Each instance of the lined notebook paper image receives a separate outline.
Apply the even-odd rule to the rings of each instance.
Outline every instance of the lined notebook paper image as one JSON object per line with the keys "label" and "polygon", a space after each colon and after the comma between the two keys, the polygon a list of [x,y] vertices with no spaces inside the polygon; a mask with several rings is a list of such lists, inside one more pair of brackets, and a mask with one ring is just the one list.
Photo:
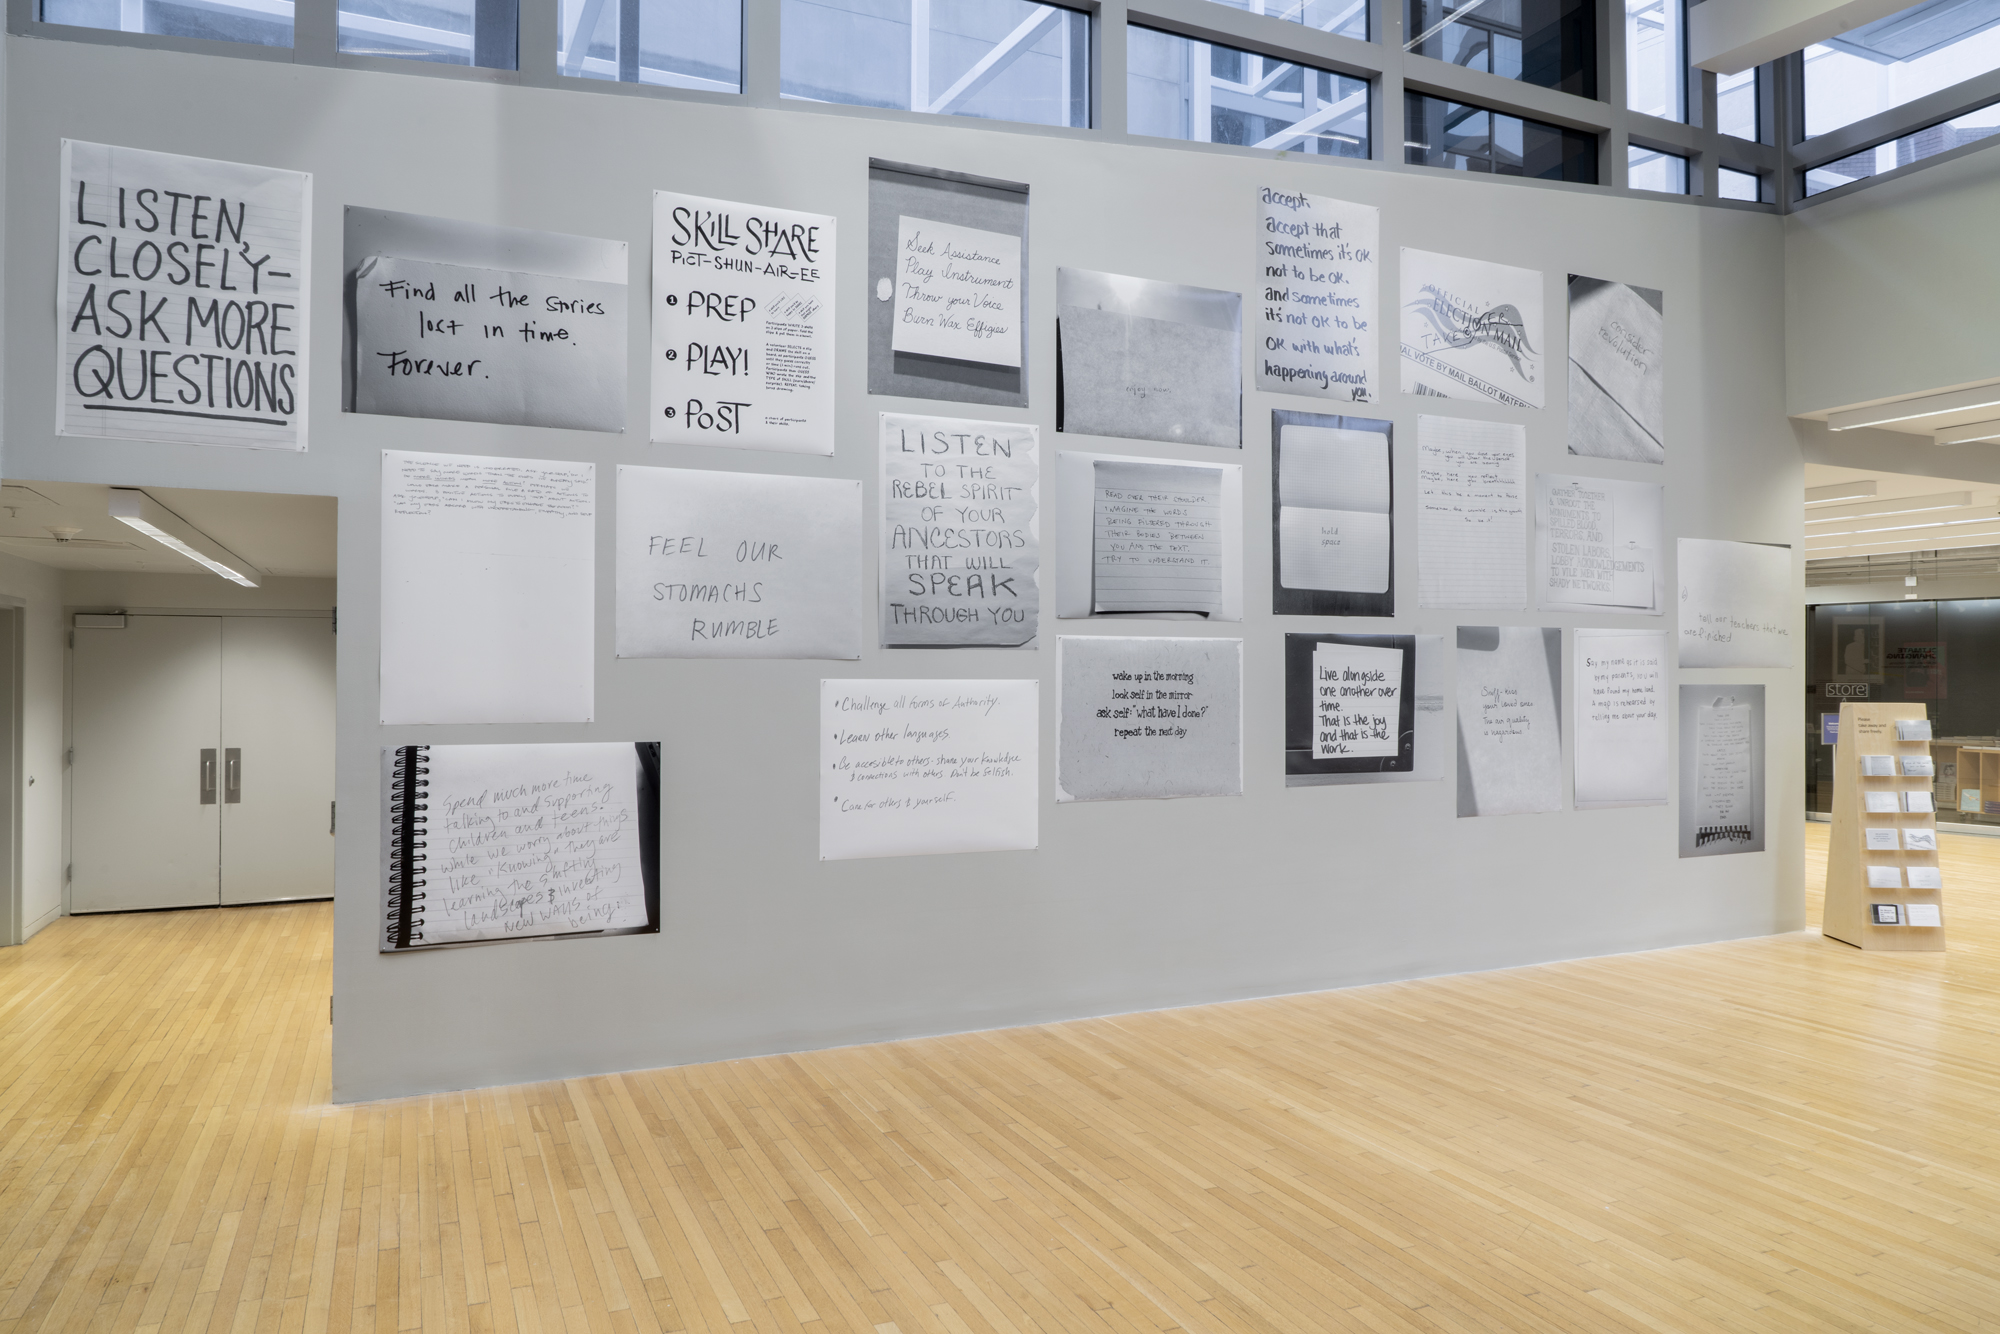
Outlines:
{"label": "lined notebook paper image", "polygon": [[1390,561],[1390,470],[1388,437],[1380,433],[1285,424],[1280,430],[1278,539],[1281,583],[1290,588],[1381,593],[1388,590]]}
{"label": "lined notebook paper image", "polygon": [[409,746],[385,748],[383,952],[457,944],[560,935],[658,931],[659,743],[566,743]]}
{"label": "lined notebook paper image", "polygon": [[1515,424],[1420,416],[1418,422],[1418,553],[1420,606],[1431,608],[1527,609],[1527,511],[1525,477],[1526,427]]}
{"label": "lined notebook paper image", "polygon": [[1197,466],[1101,460],[1094,463],[1092,554],[1094,612],[1191,612],[1209,616],[1220,614],[1222,593],[1221,469]]}

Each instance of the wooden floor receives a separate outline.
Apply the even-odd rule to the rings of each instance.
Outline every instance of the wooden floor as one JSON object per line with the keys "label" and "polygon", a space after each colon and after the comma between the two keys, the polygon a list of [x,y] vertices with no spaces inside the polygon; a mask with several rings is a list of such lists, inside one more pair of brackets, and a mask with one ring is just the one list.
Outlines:
{"label": "wooden floor", "polygon": [[[62,921],[0,960],[0,1334],[39,1330],[838,1331],[1619,1331],[1964,1330],[2000,1328],[2000,839],[1942,839],[1953,939],[1947,955],[1867,955],[1809,934],[1282,999],[342,1108],[328,1106],[328,904]],[[1807,883],[1817,883],[1827,827],[1810,827]]]}

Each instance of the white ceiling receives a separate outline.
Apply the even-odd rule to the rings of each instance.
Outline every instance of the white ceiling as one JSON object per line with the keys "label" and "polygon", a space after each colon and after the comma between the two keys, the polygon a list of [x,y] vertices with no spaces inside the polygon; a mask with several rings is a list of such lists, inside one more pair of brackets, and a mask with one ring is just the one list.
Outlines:
{"label": "white ceiling", "polygon": [[[209,575],[202,567],[109,516],[109,486],[94,484],[6,480],[0,484],[0,552],[56,569]],[[143,488],[159,503],[268,576],[334,578],[336,571],[336,501],[330,497],[158,488]],[[75,529],[67,541],[57,541],[50,529]]]}
{"label": "white ceiling", "polygon": [[[1955,409],[1948,406],[1872,427],[1876,429],[1912,435],[1933,443],[1937,431],[2000,419],[2000,410],[1990,406]],[[1899,395],[1798,414],[1801,419],[1826,421],[1841,414],[1888,405],[1910,403],[1913,411],[1948,404],[1952,396],[2000,385],[2000,380],[1987,380],[1964,385],[1947,386],[1913,395]],[[1981,447],[1972,445],[1943,445],[1944,450]],[[1966,396],[1982,399],[1985,395],[1974,393]]]}
{"label": "white ceiling", "polygon": [[[1875,495],[1863,500],[1806,504],[1806,559],[1842,559],[1916,551],[1942,550],[2000,543],[2000,491],[1991,484],[1936,477],[1806,464],[1804,484],[1807,490],[1843,482],[1866,480],[1875,482]],[[1850,511],[1903,497],[1930,497],[1963,492],[1970,503],[1869,519],[1847,517]],[[1829,518],[1836,511],[1843,517]]]}

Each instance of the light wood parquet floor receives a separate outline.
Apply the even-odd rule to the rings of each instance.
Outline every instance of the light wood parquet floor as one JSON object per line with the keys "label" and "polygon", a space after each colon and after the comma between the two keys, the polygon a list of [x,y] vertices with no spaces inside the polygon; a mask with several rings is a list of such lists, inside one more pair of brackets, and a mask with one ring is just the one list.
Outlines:
{"label": "light wood parquet floor", "polygon": [[[475,1331],[608,1334],[658,1330],[1003,1334],[1031,1331],[1629,1331],[1974,1330],[2000,1327],[2000,839],[1944,838],[1952,948],[1944,955],[1865,955],[1812,933],[1313,995],[347,1107],[328,1106],[329,904],[65,920],[0,959],[0,1330]],[[1817,885],[1827,827],[1810,827],[1807,884]]]}

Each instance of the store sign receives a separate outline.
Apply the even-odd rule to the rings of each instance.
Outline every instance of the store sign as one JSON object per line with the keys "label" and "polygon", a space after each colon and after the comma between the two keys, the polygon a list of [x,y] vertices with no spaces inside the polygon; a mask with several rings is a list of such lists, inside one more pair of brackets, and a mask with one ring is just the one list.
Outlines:
{"label": "store sign", "polygon": [[1865,683],[1848,683],[1828,682],[1821,687],[1826,698],[1833,699],[1843,699],[1864,700],[1869,697],[1869,685]]}

